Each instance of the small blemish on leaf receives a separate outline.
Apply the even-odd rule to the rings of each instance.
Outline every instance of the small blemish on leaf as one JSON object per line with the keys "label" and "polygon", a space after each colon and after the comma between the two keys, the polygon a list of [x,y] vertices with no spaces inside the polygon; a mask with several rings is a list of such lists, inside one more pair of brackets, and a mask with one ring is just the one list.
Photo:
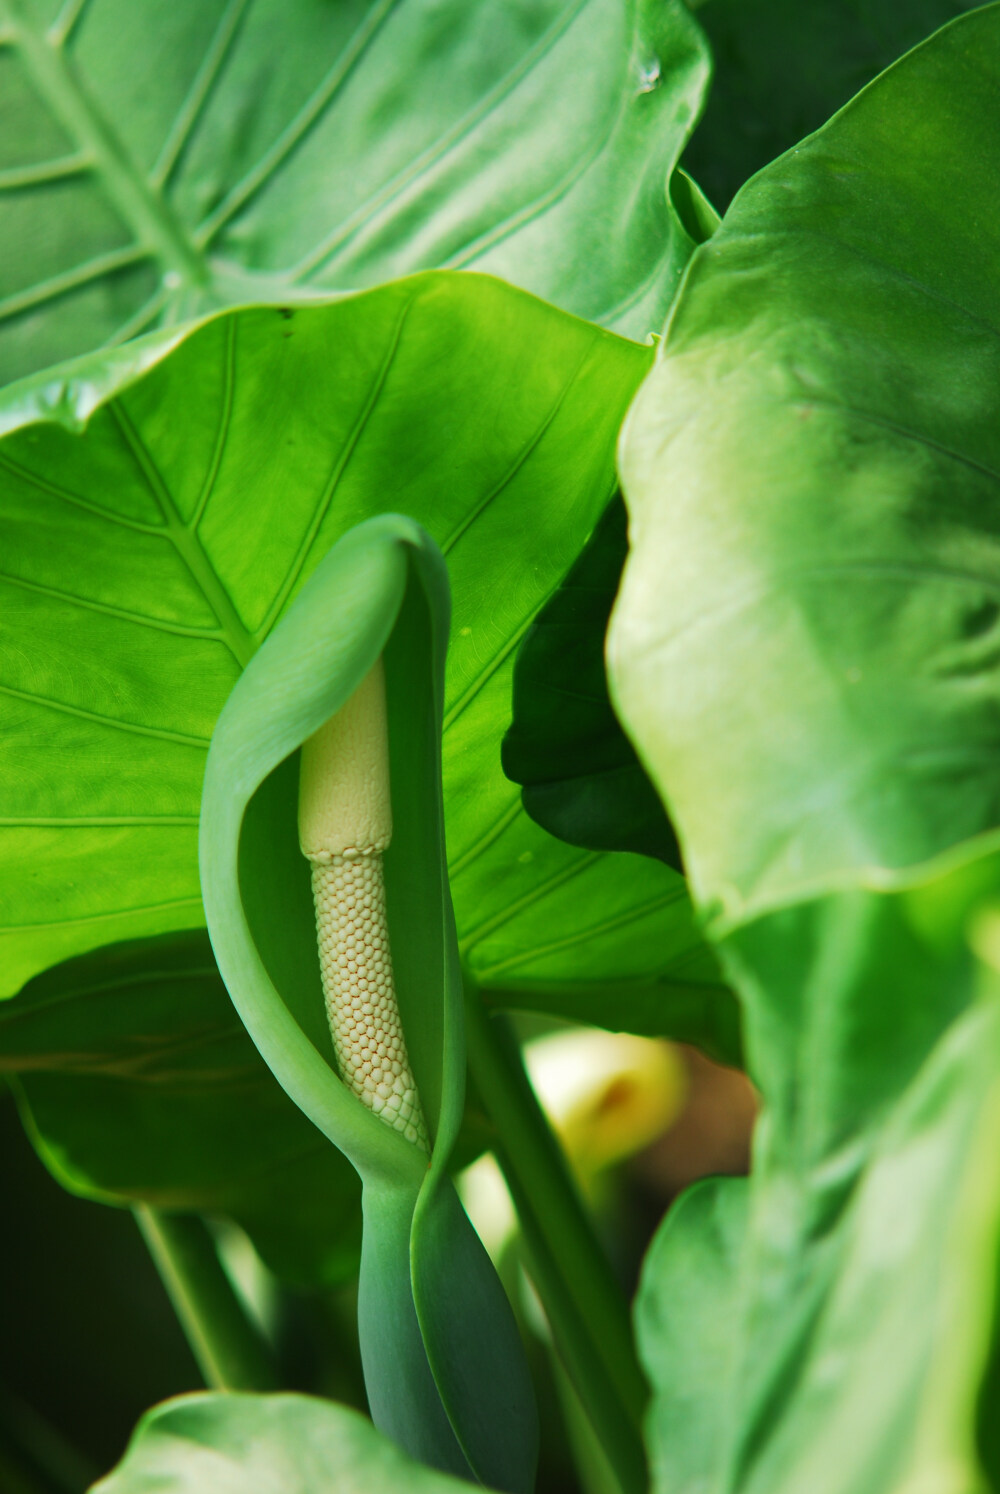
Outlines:
{"label": "small blemish on leaf", "polygon": [[640,64],[638,70],[638,90],[639,94],[653,92],[661,84],[661,65],[659,59],[651,56],[646,62]]}

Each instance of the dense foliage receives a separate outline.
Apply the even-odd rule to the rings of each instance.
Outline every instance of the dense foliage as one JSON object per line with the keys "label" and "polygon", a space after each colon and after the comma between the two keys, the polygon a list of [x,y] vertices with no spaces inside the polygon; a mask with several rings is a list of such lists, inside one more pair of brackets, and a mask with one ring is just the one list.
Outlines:
{"label": "dense foliage", "polygon": [[[879,1494],[1000,1490],[1000,1318],[1000,788],[995,677],[998,654],[1000,5],[940,0],[536,0],[0,0],[0,911],[0,1069],[36,1152],[68,1192],[135,1212],[209,1390],[152,1408],[101,1493],[449,1489],[457,1478],[523,1493],[573,1486],[594,1494]],[[646,1253],[633,1313],[525,1073],[510,1012],[683,1041],[748,1072],[762,1099],[749,1177],[700,1181],[670,1207]],[[300,749],[347,705],[384,660],[393,829],[383,868],[399,1012],[430,1138],[428,1153],[382,1123],[342,1083],[325,1014],[309,874],[296,831]],[[33,1411],[14,1343],[0,1395],[0,1476],[19,1494],[76,1494],[120,1453],[68,1411]],[[491,1261],[460,1204],[454,1178],[485,1151],[498,1160],[518,1221]],[[88,1325],[76,1354],[71,1312],[60,1354],[71,1379],[105,1350],[122,1369],[137,1347]],[[191,1386],[191,1368],[168,1347],[169,1375],[148,1397]]]}

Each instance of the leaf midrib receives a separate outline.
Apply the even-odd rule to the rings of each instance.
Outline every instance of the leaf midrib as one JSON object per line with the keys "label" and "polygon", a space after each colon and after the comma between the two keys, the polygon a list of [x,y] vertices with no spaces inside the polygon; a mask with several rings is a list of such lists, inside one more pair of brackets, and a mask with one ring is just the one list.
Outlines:
{"label": "leaf midrib", "polygon": [[177,289],[207,287],[212,277],[205,256],[199,252],[165,199],[153,189],[81,84],[72,62],[61,44],[61,33],[40,34],[22,14],[21,0],[0,0],[0,22],[5,18],[10,22],[0,41],[16,50],[41,100],[77,144],[132,235],[136,246],[160,262],[168,274],[178,277]]}

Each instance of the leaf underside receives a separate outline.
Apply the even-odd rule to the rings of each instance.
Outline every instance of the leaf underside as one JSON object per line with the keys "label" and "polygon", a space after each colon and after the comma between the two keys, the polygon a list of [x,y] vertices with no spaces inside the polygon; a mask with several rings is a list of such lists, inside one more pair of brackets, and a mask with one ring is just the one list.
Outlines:
{"label": "leaf underside", "polygon": [[0,4],[0,188],[6,250],[0,272],[0,382],[214,307],[305,295],[315,288],[361,288],[434,266],[494,272],[570,310],[643,338],[661,321],[691,247],[666,187],[701,100],[709,70],[704,40],[681,1],[543,0],[529,7],[486,0],[346,0],[334,5],[302,0],[3,0]]}

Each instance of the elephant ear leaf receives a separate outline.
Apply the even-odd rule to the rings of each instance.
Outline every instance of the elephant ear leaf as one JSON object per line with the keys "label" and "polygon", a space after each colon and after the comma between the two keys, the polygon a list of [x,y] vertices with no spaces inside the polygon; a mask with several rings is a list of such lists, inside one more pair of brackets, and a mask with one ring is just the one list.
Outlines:
{"label": "elephant ear leaf", "polygon": [[[514,1491],[531,1488],[537,1437],[533,1396],[511,1311],[489,1261],[456,1198],[446,1167],[462,1118],[465,1070],[461,974],[445,864],[441,772],[444,665],[450,606],[445,565],[434,543],[412,520],[387,514],[353,528],[334,546],[241,677],[220,716],[207,762],[200,841],[201,874],[208,926],[220,968],[240,1015],[269,1066],[293,1100],[355,1167],[363,1182],[365,1227],[359,1294],[360,1345],[375,1423],[422,1461]],[[302,748],[354,700],[381,658],[384,667],[392,836],[379,852],[398,1016],[426,1128],[426,1149],[362,1101],[337,1070],[342,1033],[327,1028],[309,863],[299,844],[299,770]],[[436,1262],[455,1264],[449,1290],[442,1290]],[[503,1385],[509,1416],[496,1418],[497,1385]],[[356,846],[334,861],[357,866]]]}
{"label": "elephant ear leaf", "polygon": [[1000,5],[990,4],[954,21],[889,69],[818,132],[745,185],[713,238],[695,254],[660,357],[628,415],[621,442],[622,479],[634,538],[608,643],[616,705],[671,810],[697,901],[738,919],[874,866],[890,870],[918,863],[1000,822],[995,696],[1000,618],[997,341],[1000,216],[983,184],[1000,170]]}

